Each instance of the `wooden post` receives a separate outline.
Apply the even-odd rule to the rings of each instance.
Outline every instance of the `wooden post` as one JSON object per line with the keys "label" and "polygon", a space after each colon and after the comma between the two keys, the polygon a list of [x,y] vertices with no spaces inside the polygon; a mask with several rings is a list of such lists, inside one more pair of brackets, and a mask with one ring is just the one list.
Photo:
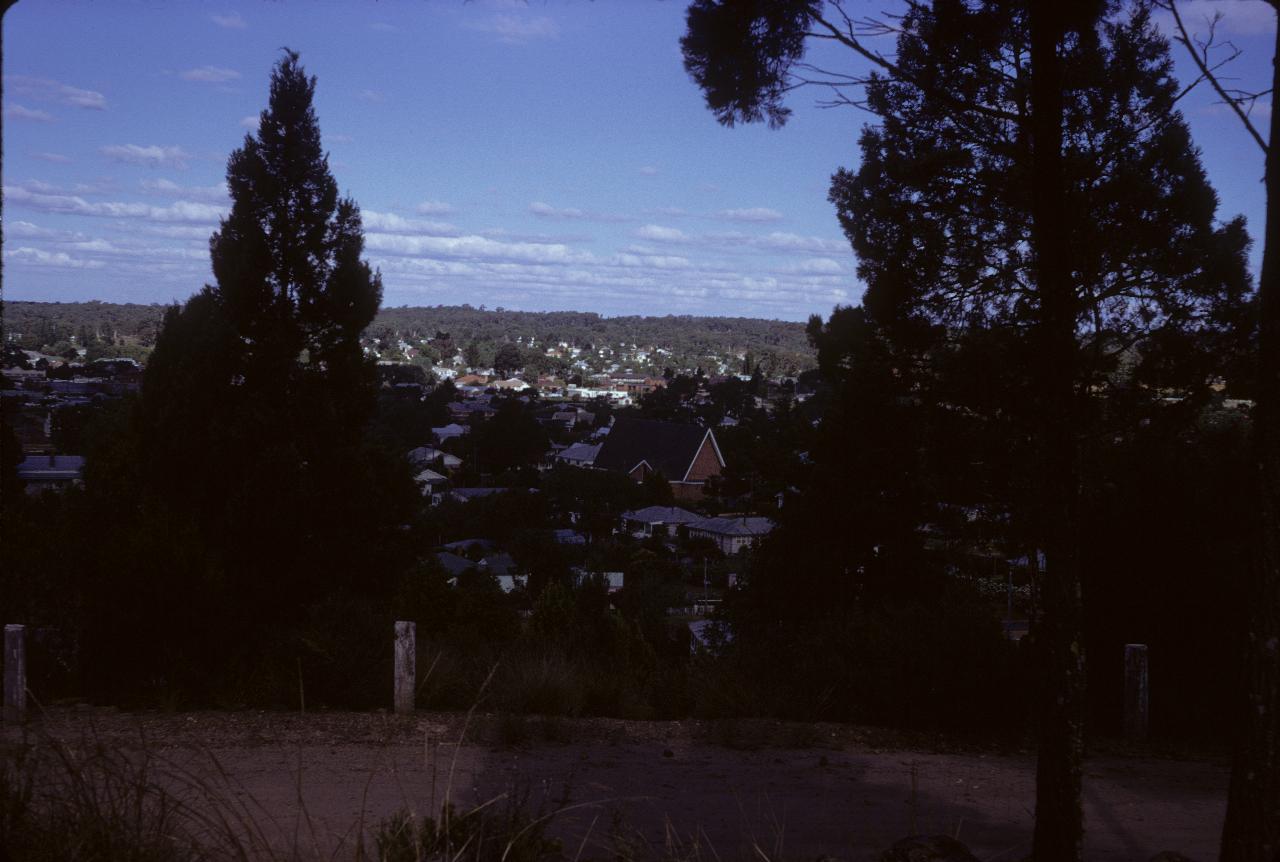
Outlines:
{"label": "wooden post", "polygon": [[1133,740],[1142,740],[1147,737],[1149,716],[1148,659],[1148,647],[1144,644],[1127,644],[1125,648],[1124,719],[1124,733],[1126,738]]}
{"label": "wooden post", "polygon": [[27,684],[25,638],[25,626],[18,624],[6,624],[4,632],[4,704],[3,713],[4,721],[8,723],[23,723],[26,718],[26,706]]}
{"label": "wooden post", "polygon": [[416,679],[415,669],[416,655],[416,623],[408,621],[396,621],[394,626],[395,634],[394,705],[396,714],[411,714],[414,710]]}

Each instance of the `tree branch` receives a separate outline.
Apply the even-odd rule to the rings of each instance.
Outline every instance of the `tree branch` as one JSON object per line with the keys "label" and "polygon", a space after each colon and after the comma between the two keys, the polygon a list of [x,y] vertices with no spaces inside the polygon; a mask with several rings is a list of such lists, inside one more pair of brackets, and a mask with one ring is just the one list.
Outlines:
{"label": "tree branch", "polygon": [[[1161,5],[1172,13],[1179,35],[1177,39],[1187,50],[1199,70],[1201,78],[1208,81],[1220,97],[1231,107],[1264,154],[1268,152],[1268,143],[1264,140],[1247,112],[1241,107],[1240,100],[1231,96],[1213,72],[1222,65],[1217,63],[1211,70],[1204,55],[1193,48],[1192,41],[1177,7],[1177,0],[1161,0]],[[1212,35],[1210,41],[1204,45],[1203,51],[1205,55],[1212,43]],[[1267,0],[1272,5],[1277,7],[1277,0]]]}

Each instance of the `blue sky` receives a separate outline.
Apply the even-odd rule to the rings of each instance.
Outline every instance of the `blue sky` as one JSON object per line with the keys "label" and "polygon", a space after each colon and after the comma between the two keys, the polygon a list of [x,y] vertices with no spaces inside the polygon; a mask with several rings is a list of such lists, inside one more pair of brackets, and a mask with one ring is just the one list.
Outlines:
{"label": "blue sky", "polygon": [[[4,297],[11,299],[165,302],[185,299],[211,278],[206,241],[228,204],[222,184],[226,161],[265,106],[269,72],[284,45],[299,51],[309,73],[318,77],[316,107],[334,175],[365,212],[368,259],[383,272],[385,305],[469,304],[532,310],[574,309],[611,314],[725,314],[799,320],[860,298],[855,262],[825,196],[832,171],[857,165],[856,134],[869,117],[853,109],[820,110],[816,90],[792,94],[793,120],[782,130],[718,126],[682,67],[679,46],[685,3],[672,0],[481,0],[216,2],[21,0],[4,16]],[[1207,90],[1191,94],[1184,107],[1227,216],[1243,212],[1257,234],[1263,225],[1262,154]],[[1260,0],[1195,0],[1184,7],[1191,23],[1218,9],[1226,16],[1218,31],[1245,51],[1233,68],[1242,85],[1267,86],[1274,15]],[[884,5],[847,0],[853,15],[876,14]],[[832,53],[829,64],[861,71],[844,53]]]}

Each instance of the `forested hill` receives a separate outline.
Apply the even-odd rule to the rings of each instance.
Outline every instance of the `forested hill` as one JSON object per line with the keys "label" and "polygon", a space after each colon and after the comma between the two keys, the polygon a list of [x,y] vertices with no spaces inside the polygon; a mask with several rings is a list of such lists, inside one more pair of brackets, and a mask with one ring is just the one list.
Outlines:
{"label": "forested hill", "polygon": [[[526,347],[545,348],[563,344],[577,348],[632,347],[665,351],[652,357],[653,367],[716,369],[721,364],[732,370],[748,356],[768,373],[788,373],[813,367],[816,359],[801,323],[746,318],[674,316],[603,317],[589,312],[528,312],[460,306],[383,308],[365,334],[369,341],[385,348],[403,342],[415,347],[429,341],[450,343],[460,349],[475,344],[482,356],[491,356],[498,344],[518,341]],[[94,355],[129,355],[144,359],[154,342],[166,306],[94,302],[72,303],[4,302],[4,337],[30,349],[59,355],[72,347],[85,347]]]}

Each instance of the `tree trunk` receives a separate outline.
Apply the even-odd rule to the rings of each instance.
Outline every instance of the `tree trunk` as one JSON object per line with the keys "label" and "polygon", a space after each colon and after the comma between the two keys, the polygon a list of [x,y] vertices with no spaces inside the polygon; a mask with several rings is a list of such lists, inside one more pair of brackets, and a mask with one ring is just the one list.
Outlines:
{"label": "tree trunk", "polygon": [[[1254,561],[1248,588],[1248,626],[1245,647],[1245,702],[1242,706],[1220,855],[1222,862],[1270,862],[1280,858],[1280,620],[1280,416],[1276,416],[1280,392],[1280,250],[1280,156],[1276,145],[1280,140],[1280,111],[1271,111],[1265,178],[1267,203],[1262,266],[1259,288],[1259,361],[1254,422],[1254,462],[1258,507]],[[1280,29],[1273,58],[1273,88],[1280,86]]]}
{"label": "tree trunk", "polygon": [[1031,3],[1032,142],[1032,234],[1041,316],[1036,329],[1042,494],[1039,527],[1045,542],[1046,566],[1043,578],[1043,610],[1037,640],[1042,664],[1039,719],[1039,744],[1036,783],[1036,816],[1032,855],[1036,862],[1079,862],[1082,854],[1083,826],[1081,791],[1083,744],[1084,660],[1082,643],[1078,533],[1079,470],[1076,437],[1076,298],[1070,272],[1063,163],[1063,93],[1058,44],[1064,32],[1059,4]]}

